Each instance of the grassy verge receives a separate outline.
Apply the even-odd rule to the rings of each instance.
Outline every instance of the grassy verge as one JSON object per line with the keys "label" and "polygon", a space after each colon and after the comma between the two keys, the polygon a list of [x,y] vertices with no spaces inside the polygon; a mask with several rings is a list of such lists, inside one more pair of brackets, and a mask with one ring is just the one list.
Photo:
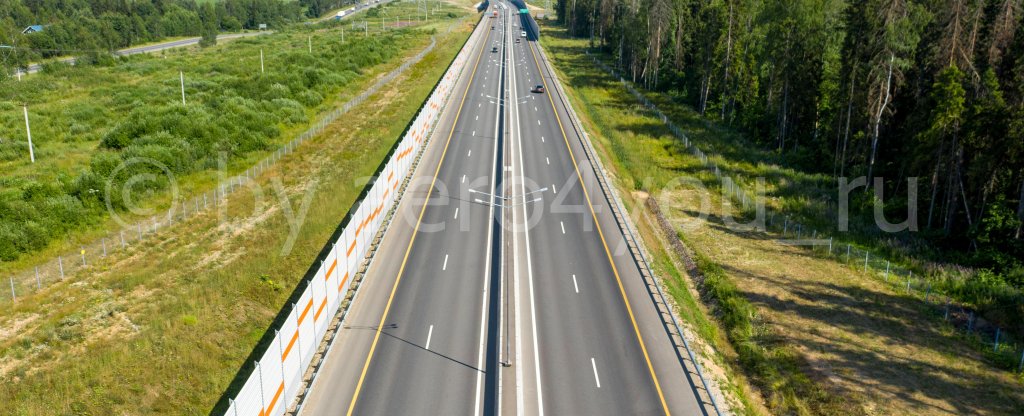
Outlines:
{"label": "grassy verge", "polygon": [[[0,170],[6,172],[0,180],[0,272],[6,273],[40,263],[26,254],[40,253],[44,259],[87,243],[111,228],[108,205],[121,212],[130,204],[118,191],[107,196],[103,190],[131,188],[135,201],[158,206],[167,200],[169,184],[159,167],[149,164],[126,164],[141,157],[167,167],[185,194],[210,187],[216,178],[217,158],[227,155],[229,173],[241,171],[302,131],[322,113],[357,95],[382,70],[402,63],[397,58],[422,49],[430,41],[425,32],[442,31],[466,10],[447,3],[443,20],[403,22],[404,29],[370,27],[369,33],[351,30],[343,43],[338,26],[299,26],[269,35],[235,40],[205,50],[193,47],[113,59],[103,65],[56,66],[22,81],[0,81]],[[30,164],[21,105],[28,102],[36,161]],[[380,8],[377,13],[403,16],[415,10],[415,5],[398,3]],[[178,71],[184,71],[186,104],[182,105]],[[151,173],[160,180],[132,182],[130,178]]]}
{"label": "grassy verge", "polygon": [[[934,320],[931,307],[919,299],[900,292],[869,275],[795,247],[781,245],[767,235],[728,227],[722,217],[731,210],[717,191],[716,178],[672,136],[659,119],[641,108],[629,92],[585,57],[586,39],[567,39],[560,28],[542,24],[543,41],[569,90],[570,96],[623,195],[653,194],[665,219],[693,253],[699,278],[696,282],[684,282],[682,273],[659,271],[683,317],[718,354],[732,387],[728,389],[740,396],[734,410],[739,413],[818,414],[1015,414],[1024,409],[1024,394],[1016,377],[994,367],[950,326]],[[797,172],[779,171],[748,155],[731,157],[746,151],[741,142],[732,142],[727,134],[716,139],[709,150],[722,155],[717,163],[746,168],[743,176],[772,175],[781,183],[801,178]],[[711,137],[719,130],[698,121],[678,121],[678,125],[697,128]],[[658,105],[674,118],[687,112],[683,107],[666,100]],[[640,225],[646,243],[669,237]],[[774,199],[773,204],[797,203],[800,197]],[[760,397],[744,386],[744,375],[756,387]],[[626,201],[632,212],[642,207],[641,203]],[[655,263],[669,270],[673,258]],[[714,320],[702,316],[705,305]]]}
{"label": "grassy verge", "polygon": [[[208,212],[165,231],[148,243],[111,256],[95,267],[98,272],[54,285],[18,303],[0,318],[0,402],[13,414],[200,414],[209,412],[235,375],[314,258],[362,189],[360,178],[373,173],[467,37],[471,28],[468,20],[450,34],[439,33],[436,49],[401,77],[259,177],[251,187],[232,197],[220,215]],[[300,228],[293,231],[292,215],[301,216],[303,204],[309,204]],[[419,33],[418,43],[429,37],[427,33]],[[409,56],[419,50],[412,46]]]}

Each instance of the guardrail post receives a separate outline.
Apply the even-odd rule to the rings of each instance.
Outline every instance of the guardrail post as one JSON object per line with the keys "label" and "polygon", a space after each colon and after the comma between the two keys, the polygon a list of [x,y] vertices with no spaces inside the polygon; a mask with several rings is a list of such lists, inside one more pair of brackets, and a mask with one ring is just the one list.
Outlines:
{"label": "guardrail post", "polygon": [[865,272],[867,272],[868,266],[869,256],[870,252],[868,251],[865,252],[864,273]]}
{"label": "guardrail post", "polygon": [[830,236],[829,241],[828,250],[828,254],[831,255],[832,255],[833,243],[833,238],[835,237]]}

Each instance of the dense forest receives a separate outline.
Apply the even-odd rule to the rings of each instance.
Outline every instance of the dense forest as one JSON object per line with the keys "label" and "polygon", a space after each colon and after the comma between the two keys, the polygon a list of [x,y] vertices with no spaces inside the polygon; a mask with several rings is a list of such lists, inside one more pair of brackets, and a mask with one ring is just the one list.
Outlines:
{"label": "dense forest", "polygon": [[[932,258],[994,271],[1012,285],[1024,288],[1024,28],[1021,24],[1022,0],[558,0],[558,18],[574,36],[591,38],[591,44],[613,55],[623,72],[648,88],[673,92],[706,117],[741,130],[760,145],[774,150],[785,163],[802,170],[841,177],[885,177],[886,203],[895,207],[892,218],[906,217],[907,177],[918,177],[918,221],[921,231],[910,237],[930,247]],[[903,199],[888,199],[899,189]]]}
{"label": "dense forest", "polygon": [[[63,55],[83,55],[122,48],[136,44],[161,40],[166,37],[187,36],[203,36],[212,41],[218,31],[230,32],[258,28],[258,24],[266,24],[271,28],[299,20],[315,6],[332,6],[343,1],[304,0],[300,2],[276,0],[224,0],[206,1],[186,0],[15,0],[0,2],[0,43],[16,48],[1,52],[4,66],[9,68],[47,57]],[[37,33],[21,34],[29,25],[43,25],[43,30]]]}

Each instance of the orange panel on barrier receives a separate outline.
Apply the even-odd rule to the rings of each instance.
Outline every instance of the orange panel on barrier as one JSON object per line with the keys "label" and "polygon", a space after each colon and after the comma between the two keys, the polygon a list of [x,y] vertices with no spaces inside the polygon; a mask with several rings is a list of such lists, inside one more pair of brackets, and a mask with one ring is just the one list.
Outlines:
{"label": "orange panel on barrier", "polygon": [[282,355],[282,361],[285,361],[291,350],[298,339],[299,333],[297,328],[293,336],[289,342]]}
{"label": "orange panel on barrier", "polygon": [[348,271],[345,275],[338,287],[338,292],[340,292],[349,278],[350,274]]}
{"label": "orange panel on barrier", "polygon": [[326,305],[327,301],[326,295],[325,293],[325,297],[314,316],[314,322],[318,321],[320,315],[324,309]]}
{"label": "orange panel on barrier", "polygon": [[268,415],[267,412],[274,409],[276,403],[280,396],[283,392],[284,388],[284,383],[283,380],[278,389],[270,403],[269,407],[260,411],[260,416]]}
{"label": "orange panel on barrier", "polygon": [[298,319],[298,325],[302,325],[301,324],[305,317],[307,315],[311,308],[313,303],[311,298],[308,303],[304,310]]}
{"label": "orange panel on barrier", "polygon": [[324,276],[325,280],[327,280],[331,274],[332,274],[335,269],[337,265],[337,259],[335,259],[332,263],[328,271],[326,272]]}

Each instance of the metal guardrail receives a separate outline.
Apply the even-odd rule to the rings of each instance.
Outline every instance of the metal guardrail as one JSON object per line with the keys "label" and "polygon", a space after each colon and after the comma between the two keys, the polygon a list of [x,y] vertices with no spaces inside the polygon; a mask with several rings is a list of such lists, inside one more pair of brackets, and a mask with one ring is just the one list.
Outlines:
{"label": "metal guardrail", "polygon": [[715,396],[689,343],[683,332],[669,303],[656,277],[653,272],[641,241],[636,236],[635,228],[628,216],[624,214],[626,210],[621,204],[621,200],[615,188],[611,186],[599,157],[593,149],[589,136],[582,127],[577,115],[565,96],[564,90],[558,77],[551,69],[550,63],[542,48],[538,48],[558,96],[559,100],[570,115],[570,123],[576,132],[590,160],[602,191],[611,204],[613,215],[621,230],[634,260],[637,264],[648,287],[654,286],[657,295],[667,310],[661,314],[670,316],[671,325],[675,330],[674,335],[680,339],[699,377],[717,415],[722,415]]}

